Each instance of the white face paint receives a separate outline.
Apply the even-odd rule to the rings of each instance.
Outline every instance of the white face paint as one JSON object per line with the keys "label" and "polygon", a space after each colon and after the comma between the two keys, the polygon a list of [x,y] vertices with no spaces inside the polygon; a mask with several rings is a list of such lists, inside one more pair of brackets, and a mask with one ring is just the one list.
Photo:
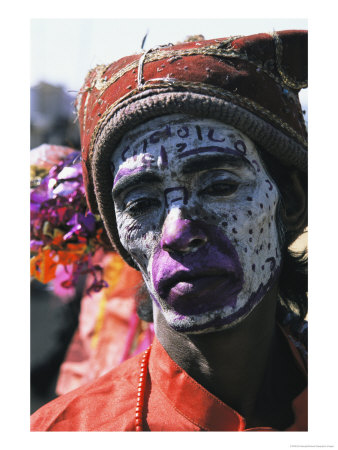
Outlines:
{"label": "white face paint", "polygon": [[262,299],[274,281],[280,265],[280,253],[275,216],[279,195],[275,184],[266,171],[253,142],[239,131],[218,121],[207,119],[198,119],[181,114],[160,117],[138,127],[124,136],[112,158],[112,169],[114,173],[114,183],[113,192],[118,230],[121,242],[141,270],[155,307],[160,309],[168,324],[180,332],[204,332],[222,329],[232,326],[245,318]]}

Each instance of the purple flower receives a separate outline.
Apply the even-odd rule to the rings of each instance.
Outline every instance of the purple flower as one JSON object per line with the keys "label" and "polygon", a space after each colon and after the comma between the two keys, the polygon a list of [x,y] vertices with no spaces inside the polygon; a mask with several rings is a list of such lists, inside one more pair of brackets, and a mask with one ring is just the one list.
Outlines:
{"label": "purple flower", "polygon": [[83,214],[79,214],[79,221],[82,226],[82,228],[83,230],[92,234],[95,232],[96,225],[96,221],[95,217],[92,213],[88,212],[85,217]]}
{"label": "purple flower", "polygon": [[30,243],[30,250],[33,252],[38,252],[39,248],[43,246],[44,244],[44,242],[40,240],[31,240]]}
{"label": "purple flower", "polygon": [[[61,282],[61,286],[68,289],[76,286],[80,275],[87,275],[92,276],[94,280],[88,290],[90,292],[98,292],[109,285],[102,278],[102,267],[92,265],[92,256],[103,243],[97,240],[96,233],[102,224],[98,224],[94,215],[87,210],[82,174],[82,168],[78,161],[79,151],[69,154],[66,159],[53,166],[47,175],[36,188],[31,190],[31,252],[37,252],[54,240],[53,251],[57,257],[58,252],[67,249],[68,242],[85,242],[87,246],[87,251],[67,268],[68,277]],[[62,232],[62,240],[55,240],[55,236]]]}

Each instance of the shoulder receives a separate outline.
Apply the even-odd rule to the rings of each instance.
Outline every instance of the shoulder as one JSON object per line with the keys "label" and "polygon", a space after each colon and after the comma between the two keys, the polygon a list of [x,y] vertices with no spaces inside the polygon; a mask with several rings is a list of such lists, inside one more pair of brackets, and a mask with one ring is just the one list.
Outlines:
{"label": "shoulder", "polygon": [[42,407],[31,416],[31,431],[118,431],[127,430],[134,426],[134,413],[136,402],[139,371],[141,355],[137,355],[94,381],[66,394],[59,397]]}

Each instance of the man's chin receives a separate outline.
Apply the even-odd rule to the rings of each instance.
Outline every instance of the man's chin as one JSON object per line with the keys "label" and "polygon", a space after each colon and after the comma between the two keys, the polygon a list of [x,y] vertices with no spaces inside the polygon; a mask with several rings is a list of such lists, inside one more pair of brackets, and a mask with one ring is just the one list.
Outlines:
{"label": "man's chin", "polygon": [[241,307],[237,310],[229,307],[224,310],[219,311],[214,311],[197,315],[184,315],[180,314],[176,311],[170,310],[162,310],[162,313],[167,324],[174,330],[180,333],[189,334],[194,334],[211,333],[233,328],[240,324],[250,313],[252,311],[241,311]]}
{"label": "man's chin", "polygon": [[242,323],[245,318],[245,315],[231,322],[224,323],[220,325],[215,326],[208,322],[202,324],[198,324],[194,323],[189,324],[185,322],[176,323],[169,323],[170,327],[177,332],[184,334],[204,334],[221,332],[227,330],[232,329]]}

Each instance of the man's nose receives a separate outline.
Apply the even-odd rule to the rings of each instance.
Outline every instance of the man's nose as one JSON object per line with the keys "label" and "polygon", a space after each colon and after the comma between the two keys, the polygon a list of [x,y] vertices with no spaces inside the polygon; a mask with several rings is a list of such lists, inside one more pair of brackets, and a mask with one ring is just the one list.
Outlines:
{"label": "man's nose", "polygon": [[164,222],[162,231],[161,248],[169,252],[177,252],[186,253],[196,251],[208,241],[207,235],[195,221],[185,218],[184,212],[180,207],[171,209]]}

